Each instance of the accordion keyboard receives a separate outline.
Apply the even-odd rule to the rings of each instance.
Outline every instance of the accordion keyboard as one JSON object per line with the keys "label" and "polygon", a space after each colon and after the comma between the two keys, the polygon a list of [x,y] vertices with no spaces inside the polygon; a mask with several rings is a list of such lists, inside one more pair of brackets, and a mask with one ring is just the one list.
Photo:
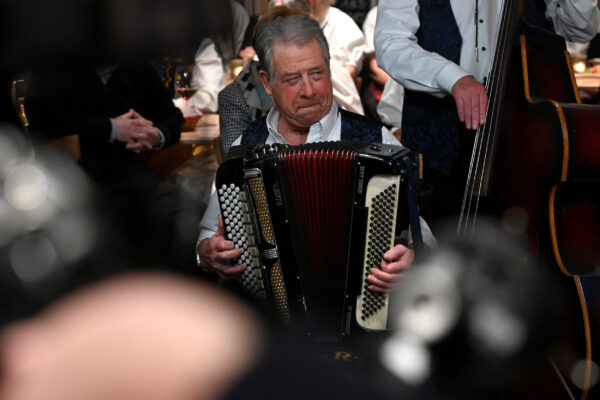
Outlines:
{"label": "accordion keyboard", "polygon": [[357,298],[356,317],[357,323],[365,329],[374,330],[383,330],[387,328],[387,318],[389,303],[389,294],[376,292],[369,289],[369,283],[366,279],[370,274],[372,268],[380,268],[384,253],[394,245],[394,240],[400,181],[399,176],[375,176],[370,181],[367,190],[366,205],[369,209],[367,224],[361,292]]}
{"label": "accordion keyboard", "polygon": [[256,246],[257,240],[257,232],[255,232],[248,202],[248,196],[244,189],[232,184],[228,185],[222,185],[218,190],[218,196],[222,211],[223,220],[226,231],[227,239],[233,241],[234,247],[242,249],[242,253],[238,259],[238,263],[246,263],[246,268],[239,279],[239,281],[242,291],[261,302],[267,302],[266,293],[258,250]]}

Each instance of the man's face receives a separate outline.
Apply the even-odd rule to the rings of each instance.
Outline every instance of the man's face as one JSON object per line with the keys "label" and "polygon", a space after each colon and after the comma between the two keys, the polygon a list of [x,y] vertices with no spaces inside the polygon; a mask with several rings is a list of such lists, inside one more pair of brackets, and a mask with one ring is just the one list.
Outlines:
{"label": "man's face", "polygon": [[307,128],[321,119],[329,112],[333,99],[332,85],[329,68],[317,40],[312,40],[302,46],[275,44],[272,50],[274,71],[272,82],[270,82],[266,73],[262,70],[261,78],[267,92],[271,95],[284,121],[280,121],[295,127]]}

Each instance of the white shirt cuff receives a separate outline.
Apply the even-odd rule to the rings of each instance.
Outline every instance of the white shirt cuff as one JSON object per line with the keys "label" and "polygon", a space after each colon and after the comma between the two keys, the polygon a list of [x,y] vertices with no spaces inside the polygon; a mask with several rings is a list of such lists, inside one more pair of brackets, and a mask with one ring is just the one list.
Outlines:
{"label": "white shirt cuff", "polygon": [[159,144],[154,146],[153,149],[155,150],[159,150],[163,148],[165,143],[165,139],[164,135],[160,129],[156,128],[155,128],[160,138],[160,142]]}
{"label": "white shirt cuff", "polygon": [[454,85],[457,81],[465,76],[472,75],[465,71],[457,65],[453,63],[448,63],[440,72],[438,75],[437,80],[439,87],[449,94],[452,94],[452,89]]}
{"label": "white shirt cuff", "polygon": [[109,139],[109,143],[113,143],[116,140],[117,136],[117,129],[116,124],[113,118],[110,118],[111,128],[110,136]]}

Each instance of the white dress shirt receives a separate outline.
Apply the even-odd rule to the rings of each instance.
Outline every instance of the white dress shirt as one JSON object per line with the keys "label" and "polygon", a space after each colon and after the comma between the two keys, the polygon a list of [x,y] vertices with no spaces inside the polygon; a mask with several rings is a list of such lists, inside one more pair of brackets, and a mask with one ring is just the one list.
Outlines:
{"label": "white dress shirt", "polygon": [[[502,0],[487,0],[478,2],[478,19],[483,21],[478,24],[477,40],[478,56],[475,55],[475,0],[450,0],[454,15],[463,40],[460,57],[460,66],[435,53],[426,51],[419,46],[415,35],[419,27],[419,6],[417,0],[379,0],[375,33],[375,45],[378,64],[389,74],[406,88],[442,97],[450,93],[454,84],[461,78],[467,75],[472,75],[481,82],[488,73],[494,52],[499,16],[502,6]],[[597,33],[600,20],[600,11],[595,0],[545,0],[547,6],[546,17],[552,20],[556,32],[568,40],[582,42],[588,41]]]}
{"label": "white dress shirt", "polygon": [[218,93],[225,87],[225,70],[223,65],[223,61],[216,48],[214,41],[210,39],[204,39],[196,52],[194,67],[192,73],[192,81],[191,86],[197,89],[196,93],[189,99],[186,106],[193,107],[198,111],[203,112],[217,112],[218,108]]}
{"label": "white dress shirt", "polygon": [[361,69],[366,46],[366,42],[363,34],[359,27],[349,15],[342,11],[334,7],[330,7],[324,17],[320,24],[324,34],[328,41],[330,49],[331,58],[339,61],[344,65],[348,65],[356,67],[359,72]]}
{"label": "white dress shirt", "polygon": [[[377,104],[376,112],[383,123],[391,127],[391,131],[394,132],[401,128],[402,111],[404,95],[404,88],[393,79],[389,79],[384,86],[381,96]],[[374,52],[374,36],[377,14],[377,6],[370,9],[365,18],[362,28],[367,44],[367,52]]]}
{"label": "white dress shirt", "polygon": [[377,6],[370,9],[365,18],[363,22],[362,29],[366,42],[366,52],[370,53],[375,51],[374,44],[374,35],[376,22],[377,12]]}
{"label": "white dress shirt", "polygon": [[[230,0],[232,16],[232,42],[233,48],[222,54],[218,52],[215,42],[211,39],[206,38],[201,43],[195,54],[191,86],[197,89],[196,93],[190,98],[185,106],[190,107],[194,107],[197,111],[212,112],[218,112],[218,93],[225,87],[226,81],[226,75],[229,71],[229,59],[237,57],[239,53],[243,40],[246,28],[249,23],[249,17],[244,7],[236,1]],[[176,104],[182,106],[185,104]]]}
{"label": "white dress shirt", "polygon": [[324,34],[328,42],[331,60],[330,64],[332,73],[333,92],[335,100],[345,109],[360,114],[364,115],[364,111],[356,85],[346,66],[354,67],[360,72],[366,48],[366,42],[363,34],[359,27],[349,15],[334,7],[330,7],[324,17],[320,24]]}
{"label": "white dress shirt", "polygon": [[404,88],[393,79],[389,79],[384,86],[380,100],[377,105],[377,113],[384,124],[391,127],[391,131],[393,132],[397,129],[401,129],[401,125],[404,96]]}

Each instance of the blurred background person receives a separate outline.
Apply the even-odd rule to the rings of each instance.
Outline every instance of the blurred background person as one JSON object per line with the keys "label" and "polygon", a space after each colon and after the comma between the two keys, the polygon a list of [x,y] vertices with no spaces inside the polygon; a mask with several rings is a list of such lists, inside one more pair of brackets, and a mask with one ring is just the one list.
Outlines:
{"label": "blurred background person", "polygon": [[377,65],[374,43],[374,36],[377,14],[377,6],[373,6],[369,11],[366,16],[362,27],[367,45],[367,52],[365,55],[365,68],[362,74],[363,78],[361,86],[361,98],[366,115],[382,122],[388,127],[399,141],[401,140],[400,129],[401,125],[402,107],[404,91],[401,85],[395,81],[391,79],[387,73]]}
{"label": "blurred background person", "polygon": [[344,109],[364,115],[364,111],[358,90],[360,86],[358,78],[362,69],[364,56],[366,49],[366,43],[363,33],[356,23],[348,14],[333,6],[336,0],[307,0],[311,7],[313,17],[318,20],[329,44],[331,57],[331,71],[335,101]]}
{"label": "blurred background person", "polygon": [[231,70],[229,63],[231,59],[238,57],[249,21],[249,17],[245,8],[235,0],[229,0],[231,11],[231,32],[224,31],[215,37],[208,37],[203,39],[195,53],[190,86],[196,92],[188,99],[178,100],[177,105],[181,107],[191,107],[200,112],[218,112],[218,94],[225,86],[228,81]]}
{"label": "blurred background person", "polygon": [[366,42],[366,49],[364,61],[364,67],[361,74],[362,80],[360,93],[365,115],[378,120],[382,119],[377,112],[377,106],[381,98],[383,89],[386,83],[391,78],[385,71],[378,67],[375,54],[374,41],[373,42],[377,11],[377,6],[373,6],[368,12],[363,22],[362,29]]}
{"label": "blurred background person", "polygon": [[158,177],[157,172],[142,162],[142,153],[161,149],[179,142],[183,118],[181,111],[175,107],[169,94],[151,64],[144,60],[125,60],[108,63],[94,64],[83,61],[76,65],[65,65],[62,69],[34,71],[28,85],[27,112],[30,122],[30,131],[33,136],[45,141],[74,135],[78,138],[81,155],[78,163],[91,179],[102,198],[101,204],[120,221],[129,244],[138,249],[141,257],[148,257],[149,267],[156,261],[167,265],[179,259],[186,246],[188,232],[179,231],[185,226],[184,193],[175,185]]}

